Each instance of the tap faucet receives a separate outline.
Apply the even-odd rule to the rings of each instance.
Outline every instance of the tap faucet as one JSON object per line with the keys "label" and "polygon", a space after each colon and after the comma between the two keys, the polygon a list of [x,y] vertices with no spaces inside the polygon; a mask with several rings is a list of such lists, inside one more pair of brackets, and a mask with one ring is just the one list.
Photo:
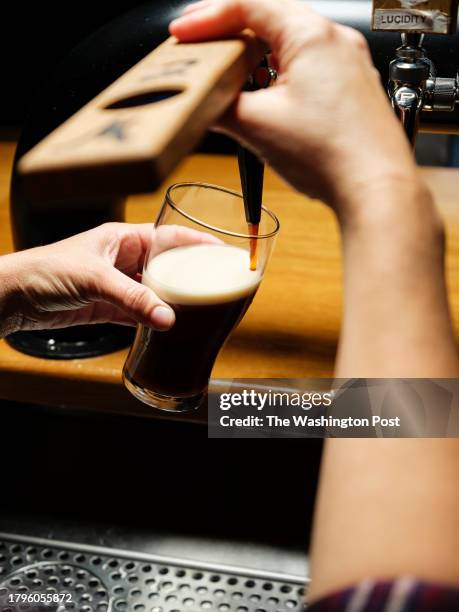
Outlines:
{"label": "tap faucet", "polygon": [[458,77],[437,77],[435,64],[428,56],[423,44],[427,33],[438,36],[455,34],[458,5],[451,0],[373,0],[373,12],[372,29],[376,31],[401,32],[402,44],[396,50],[394,59],[390,62],[389,71],[388,93],[395,112],[402,124],[410,142],[414,147],[422,113],[453,112],[458,101]]}
{"label": "tap faucet", "polygon": [[421,33],[402,33],[402,44],[396,51],[396,58],[390,63],[389,72],[388,94],[395,112],[402,124],[410,143],[414,146],[419,125],[421,111],[434,112],[452,112],[459,101],[458,77],[444,78],[436,76],[435,65],[427,56],[423,43],[425,34]]}
{"label": "tap faucet", "polygon": [[392,105],[405,130],[408,139],[414,146],[419,124],[420,112],[422,110],[428,78],[432,76],[432,64],[427,58],[422,43],[424,38],[424,34],[402,34],[402,44],[396,51],[396,58],[390,63],[388,91]]}

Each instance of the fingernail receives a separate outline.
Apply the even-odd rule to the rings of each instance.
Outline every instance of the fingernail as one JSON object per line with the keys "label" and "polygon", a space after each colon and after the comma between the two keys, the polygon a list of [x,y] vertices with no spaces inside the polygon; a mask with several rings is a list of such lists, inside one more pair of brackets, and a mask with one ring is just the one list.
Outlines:
{"label": "fingernail", "polygon": [[152,317],[155,327],[161,330],[168,330],[173,324],[175,320],[175,316],[171,308],[162,305],[156,306],[153,310]]}

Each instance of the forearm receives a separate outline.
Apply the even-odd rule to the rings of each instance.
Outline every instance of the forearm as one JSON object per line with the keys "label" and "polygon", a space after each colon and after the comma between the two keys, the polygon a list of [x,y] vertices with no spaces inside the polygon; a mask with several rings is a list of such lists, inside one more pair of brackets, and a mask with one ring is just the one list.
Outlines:
{"label": "forearm", "polygon": [[[381,579],[407,575],[433,581],[459,583],[456,551],[459,540],[459,493],[452,483],[456,481],[459,461],[459,444],[457,440],[333,439],[326,440],[314,526],[312,554],[312,599],[366,579]],[[455,344],[449,316],[444,271],[444,249],[442,228],[429,195],[422,187],[408,186],[396,190],[388,189],[379,201],[376,194],[361,216],[355,215],[352,222],[342,226],[345,306],[343,326],[336,369],[336,377],[457,377],[459,370]]]}
{"label": "forearm", "polygon": [[448,307],[444,267],[444,248],[443,231],[429,192],[420,184],[394,185],[366,196],[353,220],[342,226],[343,247],[344,301],[343,321],[335,375],[341,377],[459,377],[459,365]]}
{"label": "forearm", "polygon": [[314,526],[311,560],[312,600],[367,579],[383,579],[401,576],[413,576],[424,580],[455,585],[459,584],[459,568],[457,562],[457,549],[459,542],[459,490],[455,485],[459,461],[459,441],[440,439],[331,439],[326,441]]}

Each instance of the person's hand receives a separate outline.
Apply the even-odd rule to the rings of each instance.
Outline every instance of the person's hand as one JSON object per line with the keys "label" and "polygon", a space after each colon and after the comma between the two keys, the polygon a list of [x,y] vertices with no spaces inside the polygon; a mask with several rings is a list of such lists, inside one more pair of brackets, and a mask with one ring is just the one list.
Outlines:
{"label": "person's hand", "polygon": [[373,193],[375,189],[384,190],[390,181],[400,183],[418,180],[412,155],[404,134],[395,117],[372,62],[364,37],[353,29],[330,22],[303,3],[293,0],[206,0],[187,6],[183,15],[170,24],[170,33],[184,42],[222,38],[235,35],[249,27],[272,48],[274,64],[279,69],[279,79],[272,88],[241,94],[222,120],[220,126],[253,149],[297,189],[311,196],[316,196],[332,205],[340,216],[345,213],[349,201],[353,202],[356,195]]}
{"label": "person's hand", "polygon": [[150,249],[155,253],[180,245],[217,241],[213,236],[180,226],[162,226],[155,229],[152,224],[133,225],[118,223],[108,223],[57,243],[8,255],[0,258],[0,336],[21,330],[58,328],[82,324],[110,322],[131,325],[139,323],[161,330],[168,330],[175,321],[174,311],[148,288],[140,283],[142,267],[146,253]]}

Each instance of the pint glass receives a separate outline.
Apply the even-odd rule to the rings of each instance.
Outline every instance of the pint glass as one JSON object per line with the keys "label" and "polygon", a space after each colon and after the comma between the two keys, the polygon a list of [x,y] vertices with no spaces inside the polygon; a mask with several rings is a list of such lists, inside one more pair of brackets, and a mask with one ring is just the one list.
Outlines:
{"label": "pint glass", "polygon": [[[123,370],[124,384],[136,398],[153,407],[171,411],[185,411],[197,408],[206,396],[208,383],[215,360],[227,337],[242,318],[253,299],[259,286],[279,228],[279,222],[274,214],[263,207],[258,235],[250,235],[245,218],[243,200],[238,193],[212,185],[196,183],[182,183],[171,186],[168,190],[155,227],[155,238],[144,265],[142,283],[150,287],[159,297],[173,308],[176,318],[174,326],[168,331],[155,331],[140,324]],[[256,270],[250,268],[250,245],[256,245]]]}

